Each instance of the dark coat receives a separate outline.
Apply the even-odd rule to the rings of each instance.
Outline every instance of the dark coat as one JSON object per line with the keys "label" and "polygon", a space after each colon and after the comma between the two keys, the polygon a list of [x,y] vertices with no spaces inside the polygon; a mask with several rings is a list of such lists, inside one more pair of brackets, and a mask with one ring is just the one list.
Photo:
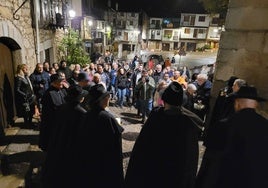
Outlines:
{"label": "dark coat", "polygon": [[214,134],[215,130],[217,132],[224,127],[221,126],[221,124],[235,113],[234,104],[234,97],[223,96],[219,96],[217,99],[212,112],[211,118],[209,124],[204,131],[204,145],[209,148],[208,144],[213,144],[213,139],[217,139],[216,137],[211,140],[212,139],[207,137],[214,137],[215,133]]}
{"label": "dark coat", "polygon": [[51,130],[54,124],[55,124],[56,116],[56,111],[59,107],[61,105],[65,103],[65,96],[66,98],[67,93],[65,89],[61,89],[59,90],[52,86],[47,90],[46,90],[41,100],[42,106],[41,123],[40,128],[39,147],[44,151],[46,151],[48,146],[50,135],[51,137]]}
{"label": "dark coat", "polygon": [[234,106],[234,98],[228,96],[233,91],[225,87],[225,88],[221,89],[219,93],[214,106],[209,124],[210,125],[205,127],[203,138],[204,142],[203,144],[206,148],[202,159],[202,163],[198,172],[196,184],[196,188],[209,188],[214,187],[216,182],[219,175],[218,171],[220,163],[221,163],[222,157],[226,142],[226,137],[229,126],[225,123],[227,119],[231,117],[235,113]]}
{"label": "dark coat", "polygon": [[244,109],[236,113],[236,114],[225,123],[230,127],[228,131],[225,148],[222,161],[219,170],[219,179],[216,184],[215,188],[235,188],[240,187],[247,188],[268,187],[268,176],[267,172],[268,166],[268,152],[266,148],[268,141],[268,120],[256,113],[254,109]]}
{"label": "dark coat", "polygon": [[212,84],[209,80],[206,80],[202,85],[198,85],[197,82],[193,82],[193,84],[195,84],[197,88],[196,95],[193,99],[194,103],[197,103],[197,105],[199,100],[204,106],[205,107],[201,109],[195,108],[194,107],[193,112],[198,115],[201,119],[204,119],[206,115],[207,114],[208,114],[210,107],[210,99]]}
{"label": "dark coat", "polygon": [[128,79],[126,75],[124,74],[125,75],[119,74],[118,74],[116,78],[115,85],[116,92],[118,89],[124,89],[128,87]]}
{"label": "dark coat", "polygon": [[194,187],[194,181],[197,170],[199,150],[198,149],[198,129],[191,119],[186,115],[184,115],[177,110],[164,111],[163,107],[153,110],[142,129],[134,145],[128,166],[125,179],[125,184],[126,188],[146,188],[150,187],[185,188],[190,188]]}
{"label": "dark coat", "polygon": [[121,188],[123,185],[123,169],[122,146],[122,138],[121,136],[123,129],[118,123],[112,114],[105,110],[96,107],[87,113],[85,121],[81,126],[77,136],[77,153],[75,162],[77,169],[75,172],[76,173],[77,183],[76,187],[104,188],[110,187]]}
{"label": "dark coat", "polygon": [[208,131],[205,137],[204,144],[206,148],[203,156],[201,165],[197,175],[196,183],[196,187],[194,188],[211,188],[215,187],[217,181],[219,176],[219,170],[221,163],[225,146],[226,146],[227,133],[229,129],[229,125],[226,124],[227,119],[222,119],[224,120],[219,121],[208,129]]}
{"label": "dark coat", "polygon": [[34,111],[34,94],[29,83],[25,78],[20,76],[16,76],[15,78],[14,87],[15,105],[18,118],[19,117],[23,117],[27,115],[28,112],[25,111],[25,107],[23,104],[27,102],[29,103],[31,109],[31,113],[28,114],[32,116]]}
{"label": "dark coat", "polygon": [[61,187],[76,187],[76,182],[73,181],[77,175],[74,170],[76,165],[74,157],[76,153],[76,138],[79,125],[85,118],[86,111],[81,105],[76,102],[67,102],[59,107],[56,112],[56,116],[55,123],[51,132],[45,165],[43,169],[43,173],[42,180],[45,186],[44,187],[56,188]]}
{"label": "dark coat", "polygon": [[30,78],[33,88],[35,94],[37,98],[37,99],[41,99],[41,98],[45,92],[49,87],[50,83],[50,78],[49,74],[45,71],[44,71],[41,73],[35,70],[30,76]]}
{"label": "dark coat", "polygon": [[267,180],[268,176],[266,172],[268,167],[268,152],[264,149],[263,149],[268,142],[268,121],[259,115],[252,109],[244,109],[239,112],[234,114],[227,119],[220,121],[211,128],[206,140],[206,150],[203,157],[201,166],[198,175],[197,174],[196,188],[230,188],[241,187],[245,188],[268,187],[268,182]]}

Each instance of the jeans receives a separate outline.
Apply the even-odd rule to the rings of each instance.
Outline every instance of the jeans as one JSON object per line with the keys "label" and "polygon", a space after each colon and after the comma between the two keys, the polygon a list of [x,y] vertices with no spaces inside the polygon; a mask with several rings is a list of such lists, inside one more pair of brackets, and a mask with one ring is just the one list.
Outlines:
{"label": "jeans", "polygon": [[153,99],[147,99],[145,100],[141,99],[139,100],[140,104],[140,108],[142,115],[143,120],[144,118],[149,116],[150,112],[152,111],[153,105]]}
{"label": "jeans", "polygon": [[123,105],[124,99],[126,95],[126,88],[122,89],[119,89],[118,87],[117,95],[118,97],[117,102],[120,107],[124,106]]}

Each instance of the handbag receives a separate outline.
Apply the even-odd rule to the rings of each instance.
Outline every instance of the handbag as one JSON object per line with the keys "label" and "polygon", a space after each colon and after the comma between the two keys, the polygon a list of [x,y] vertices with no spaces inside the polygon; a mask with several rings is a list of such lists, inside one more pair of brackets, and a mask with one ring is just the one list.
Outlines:
{"label": "handbag", "polygon": [[30,106],[29,102],[25,102],[24,104],[23,102],[23,105],[25,112],[29,112],[30,110]]}

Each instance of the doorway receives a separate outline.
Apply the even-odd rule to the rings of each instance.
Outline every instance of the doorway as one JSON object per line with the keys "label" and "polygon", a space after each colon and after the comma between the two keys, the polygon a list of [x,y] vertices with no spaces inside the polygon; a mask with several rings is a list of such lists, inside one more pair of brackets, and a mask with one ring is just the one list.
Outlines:
{"label": "doorway", "polygon": [[0,126],[1,130],[2,130],[10,125],[12,126],[14,123],[15,112],[14,97],[14,75],[15,77],[14,71],[13,52],[21,48],[19,46],[13,39],[6,37],[0,37],[0,55],[1,59],[0,66]]}

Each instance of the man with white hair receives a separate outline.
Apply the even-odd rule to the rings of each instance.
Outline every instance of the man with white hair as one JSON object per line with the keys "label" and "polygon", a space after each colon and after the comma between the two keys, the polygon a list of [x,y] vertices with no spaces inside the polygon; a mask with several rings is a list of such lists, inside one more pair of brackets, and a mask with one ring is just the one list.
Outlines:
{"label": "man with white hair", "polygon": [[197,89],[196,92],[196,96],[194,100],[194,108],[193,112],[198,115],[201,119],[205,120],[206,114],[208,113],[209,109],[209,102],[211,91],[212,86],[212,82],[208,80],[208,78],[207,74],[198,74],[195,82],[192,82],[196,85]]}

